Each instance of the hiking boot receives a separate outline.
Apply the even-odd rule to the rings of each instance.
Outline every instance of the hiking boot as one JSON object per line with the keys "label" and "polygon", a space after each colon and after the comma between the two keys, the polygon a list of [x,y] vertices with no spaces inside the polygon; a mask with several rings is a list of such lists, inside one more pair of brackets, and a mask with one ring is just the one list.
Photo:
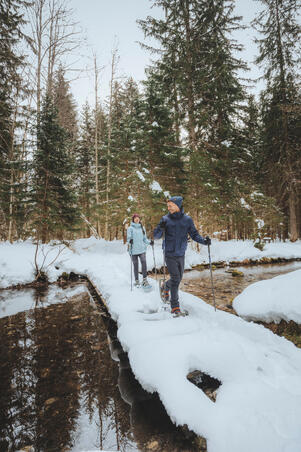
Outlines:
{"label": "hiking boot", "polygon": [[138,278],[136,281],[135,279],[134,286],[136,287],[140,287],[140,284]]}
{"label": "hiking boot", "polygon": [[188,315],[188,312],[184,312],[184,311],[182,312],[179,307],[176,307],[172,309],[171,312],[174,318],[175,317],[179,317]]}

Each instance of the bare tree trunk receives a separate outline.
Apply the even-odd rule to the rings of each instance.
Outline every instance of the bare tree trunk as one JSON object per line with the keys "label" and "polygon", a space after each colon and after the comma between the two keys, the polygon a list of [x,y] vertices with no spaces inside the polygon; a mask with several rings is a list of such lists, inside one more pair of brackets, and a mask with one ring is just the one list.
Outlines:
{"label": "bare tree trunk", "polygon": [[291,187],[289,194],[289,225],[290,241],[295,242],[298,238],[297,217],[296,204],[297,206],[297,197],[293,187]]}
{"label": "bare tree trunk", "polygon": [[[37,120],[39,125],[39,120],[41,105],[41,96],[43,85],[42,81],[46,79],[46,89],[48,93],[52,92],[53,79],[55,68],[63,55],[71,52],[79,46],[79,41],[75,36],[79,33],[75,28],[77,24],[72,21],[72,17],[73,11],[67,8],[65,0],[49,0],[46,5],[46,0],[34,0],[28,8],[29,21],[31,26],[31,36],[28,37],[28,41],[31,47],[36,63],[35,79],[33,81],[36,88]],[[45,58],[49,58],[45,66]]]}
{"label": "bare tree trunk", "polygon": [[189,0],[185,0],[185,6],[183,3],[183,8],[185,24],[185,30],[186,34],[185,37],[185,41],[187,57],[187,73],[188,85],[187,92],[188,114],[188,126],[189,140],[189,144],[193,152],[195,152],[197,143],[196,140],[196,129],[194,111],[195,113],[195,107],[193,87],[192,73],[193,71],[192,65],[191,38],[190,13],[190,4]]}
{"label": "bare tree trunk", "polygon": [[104,236],[107,241],[108,237],[108,222],[109,210],[110,190],[110,186],[111,166],[110,162],[111,154],[111,148],[110,150],[111,145],[112,123],[112,117],[113,95],[113,87],[114,85],[116,68],[118,60],[117,49],[115,48],[112,53],[111,73],[110,90],[109,116],[108,125],[108,142],[107,159],[106,182],[106,193],[105,216],[105,225]]}
{"label": "bare tree trunk", "polygon": [[[12,243],[13,220],[13,210],[14,196],[14,192],[13,188],[15,179],[15,170],[13,166],[13,164],[10,169],[10,186],[9,209],[9,219],[8,236],[8,240]],[[11,127],[10,136],[11,134],[11,146],[10,150],[9,161],[12,162],[14,161],[14,141],[16,121],[17,116],[18,102],[18,98],[19,90],[17,90],[16,95],[16,103],[14,111],[13,119]]]}
{"label": "bare tree trunk", "polygon": [[[95,158],[95,183],[96,203],[97,209],[100,203],[99,196],[99,165],[98,142],[98,88],[98,80],[99,70],[97,66],[97,59],[95,54],[94,57],[94,65],[95,87],[95,138],[94,142]],[[98,209],[97,211],[97,227],[96,227],[98,235],[100,235],[100,229],[99,214]]]}

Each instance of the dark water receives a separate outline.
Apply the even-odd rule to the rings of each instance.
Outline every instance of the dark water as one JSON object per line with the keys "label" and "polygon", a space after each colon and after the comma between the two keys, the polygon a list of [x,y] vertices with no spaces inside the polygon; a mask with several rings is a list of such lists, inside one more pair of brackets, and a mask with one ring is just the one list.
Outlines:
{"label": "dark water", "polygon": [[154,451],[179,452],[200,450],[196,445],[197,440],[194,434],[173,425],[158,397],[145,392],[136,380],[130,368],[127,356],[121,348],[116,336],[116,326],[96,305],[84,284],[64,291],[56,286],[43,292],[30,289],[23,291],[0,291],[0,452],[22,450],[44,452],[101,450],[112,451]]}
{"label": "dark water", "polygon": [[[216,303],[219,306],[224,306],[232,303],[233,298],[242,292],[248,286],[253,283],[258,281],[272,278],[281,274],[284,274],[301,268],[301,262],[288,263],[252,266],[244,266],[226,269],[227,268],[215,269],[213,272],[213,279]],[[210,271],[206,269],[201,271],[195,270],[185,272],[180,288],[185,291],[200,297],[205,301],[211,304],[213,303],[211,284]],[[245,276],[232,276],[232,270],[242,271]]]}

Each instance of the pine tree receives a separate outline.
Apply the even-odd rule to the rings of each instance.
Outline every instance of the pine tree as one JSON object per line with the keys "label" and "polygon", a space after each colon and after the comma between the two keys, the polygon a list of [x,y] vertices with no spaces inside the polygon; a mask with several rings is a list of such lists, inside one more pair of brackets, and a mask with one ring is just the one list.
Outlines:
{"label": "pine tree", "polygon": [[[89,104],[86,102],[82,109],[79,134],[75,151],[75,171],[76,189],[79,207],[80,211],[91,224],[95,226],[97,222],[96,217],[95,190],[95,151],[94,147],[95,141],[95,126],[94,121],[95,117],[92,113]],[[85,230],[84,235],[89,236],[91,232],[86,223],[83,226]]]}
{"label": "pine tree", "polygon": [[18,148],[16,142],[16,131],[20,126],[21,119],[19,102],[21,102],[25,89],[21,72],[24,62],[24,57],[17,48],[17,44],[23,36],[22,31],[22,26],[25,22],[21,10],[28,3],[20,0],[3,0],[0,4],[0,39],[1,43],[0,60],[0,236],[12,240],[13,236],[13,224],[16,218],[15,212],[16,202],[16,195],[15,190],[20,188],[16,175],[21,168],[22,163],[18,155]]}
{"label": "pine tree", "polygon": [[68,133],[68,137],[71,143],[75,142],[77,138],[78,128],[77,119],[76,104],[74,99],[70,90],[70,83],[66,80],[65,71],[61,65],[55,75],[53,86],[53,93],[52,91],[53,100],[58,112],[58,117],[59,125]]}
{"label": "pine tree", "polygon": [[272,195],[276,194],[278,201],[289,218],[288,229],[291,241],[296,240],[300,234],[300,224],[298,229],[298,207],[300,207],[300,175],[301,171],[300,130],[301,119],[300,110],[300,92],[298,76],[298,69],[300,69],[300,60],[298,56],[298,48],[301,28],[297,21],[300,3],[298,0],[260,0],[264,8],[254,22],[255,27],[262,34],[262,38],[257,40],[259,47],[258,64],[264,65],[264,77],[268,85],[262,95],[263,111],[262,109],[264,165],[267,176],[266,187],[268,194]]}
{"label": "pine tree", "polygon": [[33,197],[34,208],[33,223],[36,229],[36,237],[44,243],[53,238],[63,239],[66,231],[70,232],[74,231],[78,218],[78,214],[75,205],[74,187],[72,181],[72,161],[69,156],[67,146],[68,143],[66,131],[58,124],[58,113],[50,97],[46,95],[43,101],[39,125],[37,132],[37,145],[34,156]]}
{"label": "pine tree", "polygon": [[201,209],[207,218],[214,207],[217,219],[226,223],[235,207],[238,188],[232,175],[240,150],[238,146],[240,130],[237,126],[242,112],[245,95],[243,88],[236,71],[246,68],[245,64],[233,54],[242,47],[231,39],[231,32],[240,26],[240,18],[233,15],[234,4],[233,0],[171,0],[158,0],[153,3],[165,9],[165,19],[158,20],[152,17],[139,22],[146,36],[155,37],[160,44],[159,60],[156,64],[162,75],[162,81],[166,80],[165,91],[173,106],[174,130],[179,130],[179,124],[187,130],[187,139],[181,143],[187,146],[190,152],[185,161],[189,176],[188,182],[190,195],[185,202],[198,225]]}

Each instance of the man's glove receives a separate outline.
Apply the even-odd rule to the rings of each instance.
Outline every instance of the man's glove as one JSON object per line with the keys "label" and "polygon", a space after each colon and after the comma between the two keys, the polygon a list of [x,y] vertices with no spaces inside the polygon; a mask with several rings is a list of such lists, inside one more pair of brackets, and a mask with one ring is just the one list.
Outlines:
{"label": "man's glove", "polygon": [[161,229],[165,230],[166,228],[166,220],[162,220],[160,223],[160,225],[159,225]]}
{"label": "man's glove", "polygon": [[154,246],[154,240],[151,240],[150,243],[151,246]]}
{"label": "man's glove", "polygon": [[129,242],[132,246],[133,244],[133,239],[130,239]]}
{"label": "man's glove", "polygon": [[211,240],[209,236],[206,236],[204,240],[205,241],[205,245],[211,245]]}

